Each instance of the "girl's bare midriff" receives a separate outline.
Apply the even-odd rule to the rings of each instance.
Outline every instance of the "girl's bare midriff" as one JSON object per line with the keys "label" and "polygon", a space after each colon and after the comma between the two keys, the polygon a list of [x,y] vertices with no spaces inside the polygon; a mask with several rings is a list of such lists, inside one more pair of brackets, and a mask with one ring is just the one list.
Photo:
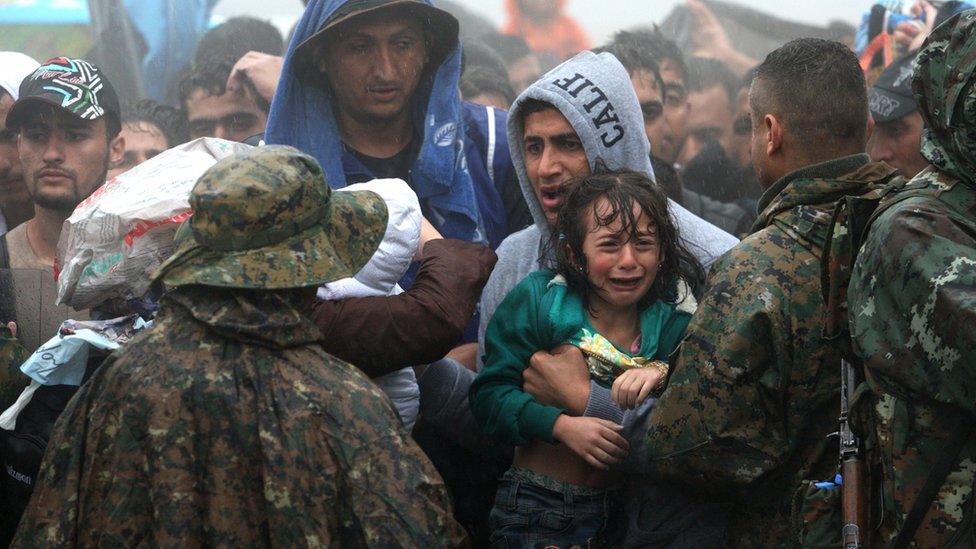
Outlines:
{"label": "girl's bare midriff", "polygon": [[610,477],[608,472],[598,470],[592,467],[567,447],[561,444],[551,444],[541,441],[533,441],[527,444],[517,447],[513,464],[515,467],[531,470],[545,475],[556,480],[593,488],[605,488],[609,483]]}

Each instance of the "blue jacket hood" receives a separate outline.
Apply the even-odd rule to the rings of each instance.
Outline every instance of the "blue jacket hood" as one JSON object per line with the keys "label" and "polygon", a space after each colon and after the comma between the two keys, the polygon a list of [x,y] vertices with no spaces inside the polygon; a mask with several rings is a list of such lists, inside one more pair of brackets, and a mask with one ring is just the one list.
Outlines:
{"label": "blue jacket hood", "polygon": [[[459,43],[447,55],[427,82],[421,82],[416,93],[422,94],[414,103],[413,121],[417,138],[423,140],[411,169],[409,183],[423,203],[431,209],[432,222],[446,236],[468,240],[484,239],[472,181],[466,165],[464,151],[464,125],[458,84],[461,70],[461,49]],[[266,143],[291,145],[315,157],[323,167],[329,186],[343,189],[348,183],[343,168],[344,149],[332,107],[331,95],[324,83],[313,83],[300,79],[295,69],[294,54],[297,47],[321,29],[329,17],[348,0],[311,0],[297,26],[285,56],[283,71],[271,107],[266,134]],[[433,5],[430,0],[423,0],[424,4]]]}

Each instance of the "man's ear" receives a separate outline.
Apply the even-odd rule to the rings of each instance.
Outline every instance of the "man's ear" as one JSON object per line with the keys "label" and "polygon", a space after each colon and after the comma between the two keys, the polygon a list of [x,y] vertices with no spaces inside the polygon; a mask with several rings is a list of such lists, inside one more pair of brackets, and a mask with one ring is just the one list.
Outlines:
{"label": "man's ear", "polygon": [[867,129],[865,139],[865,143],[869,143],[873,134],[874,130],[876,126],[876,123],[871,114],[869,113],[867,124]]}
{"label": "man's ear", "polygon": [[109,142],[109,166],[116,166],[122,162],[126,150],[124,137],[120,133]]}
{"label": "man's ear", "polygon": [[782,149],[784,134],[783,136],[784,129],[780,120],[774,115],[770,114],[766,114],[763,119],[763,123],[765,128],[766,146],[766,153],[767,157],[771,157],[776,153]]}

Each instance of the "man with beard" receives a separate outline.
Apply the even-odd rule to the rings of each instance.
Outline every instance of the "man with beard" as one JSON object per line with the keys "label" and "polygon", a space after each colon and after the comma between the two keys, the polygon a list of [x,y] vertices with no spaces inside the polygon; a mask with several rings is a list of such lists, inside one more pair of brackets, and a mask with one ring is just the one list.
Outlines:
{"label": "man with beard", "polygon": [[3,127],[8,112],[19,96],[19,88],[22,80],[36,69],[38,65],[32,58],[17,52],[0,52],[0,234],[4,233],[33,216],[33,205],[23,180],[22,171],[17,148],[17,133]]}
{"label": "man with beard", "polygon": [[63,58],[49,59],[23,81],[20,88],[20,97],[7,114],[7,128],[20,133],[18,148],[25,181],[35,208],[35,214],[33,218],[4,235],[11,268],[51,270],[54,264],[57,245],[64,220],[68,218],[78,204],[94,192],[105,180],[109,165],[120,161],[125,148],[120,132],[119,101],[111,84],[96,67],[86,60]]}
{"label": "man with beard", "polygon": [[457,19],[425,1],[318,0],[309,3],[285,57],[281,78],[273,99],[266,135],[267,143],[292,145],[316,157],[326,169],[328,182],[334,189],[377,178],[398,178],[406,181],[419,197],[423,214],[443,236],[497,247],[508,234],[529,224],[530,218],[511,165],[505,133],[506,118],[503,111],[461,102],[458,92],[461,63]]}

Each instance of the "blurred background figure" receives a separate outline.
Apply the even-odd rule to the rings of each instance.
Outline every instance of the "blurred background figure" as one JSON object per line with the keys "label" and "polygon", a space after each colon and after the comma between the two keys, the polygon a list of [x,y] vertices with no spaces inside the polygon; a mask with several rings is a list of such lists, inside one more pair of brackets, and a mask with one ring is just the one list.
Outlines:
{"label": "blurred background figure", "polygon": [[109,179],[127,171],[166,150],[189,140],[189,136],[185,117],[182,112],[175,108],[161,104],[149,99],[145,99],[130,107],[123,108],[121,134],[125,144],[125,151],[120,162],[113,165],[108,172]]}
{"label": "blurred background figure", "polygon": [[17,132],[4,126],[8,112],[19,97],[19,88],[22,81],[38,67],[38,63],[26,55],[16,52],[0,52],[0,235],[34,216],[33,204],[25,182],[17,148]]}
{"label": "blurred background figure", "polygon": [[505,34],[521,36],[537,54],[549,57],[552,61],[560,62],[591,46],[590,40],[586,33],[576,20],[566,14],[566,0],[506,0],[506,8],[507,20],[503,28]]}
{"label": "blurred background figure", "polygon": [[264,132],[267,122],[270,103],[247,86],[229,89],[227,83],[237,60],[233,58],[224,58],[206,61],[195,67],[185,76],[179,87],[179,101],[187,120],[190,138],[213,137],[242,142],[252,136]]}
{"label": "blurred background figure", "polygon": [[468,39],[463,41],[463,70],[460,81],[461,94],[464,100],[479,104],[507,110],[515,98],[516,94],[510,82],[505,62],[499,53],[486,43],[484,39]]}
{"label": "blurred background figure", "polygon": [[869,152],[873,160],[886,162],[898,170],[903,176],[911,178],[927,166],[928,162],[920,153],[923,121],[912,93],[911,84],[915,51],[890,65],[879,77],[877,81],[869,90],[869,108],[875,123],[875,129],[869,144]]}
{"label": "blurred background figure", "polygon": [[[544,66],[539,56],[533,51],[522,37],[504,34],[493,34],[484,36],[484,41],[490,44],[501,57],[507,69],[508,78],[517,96],[544,73]],[[551,67],[552,63],[545,65]]]}
{"label": "blurred background figure", "polygon": [[252,17],[234,17],[207,31],[202,37],[196,47],[193,63],[198,65],[209,59],[220,58],[231,58],[238,59],[251,51],[278,56],[283,54],[284,44],[281,32],[270,22]]}
{"label": "blurred background figure", "polygon": [[689,89],[688,100],[690,107],[687,129],[687,134],[678,158],[678,163],[684,165],[691,161],[711,142],[716,142],[727,155],[732,146],[731,141],[733,116],[740,78],[722,62],[711,58],[692,57],[688,62],[689,74]]}
{"label": "blurred background figure", "polygon": [[688,71],[683,54],[675,42],[667,38],[658,29],[640,28],[628,31],[620,31],[613,35],[610,43],[613,48],[633,51],[649,58],[657,65],[664,88],[663,111],[664,121],[656,128],[655,139],[650,136],[653,155],[670,164],[674,164],[684,141],[689,112],[688,95]]}

